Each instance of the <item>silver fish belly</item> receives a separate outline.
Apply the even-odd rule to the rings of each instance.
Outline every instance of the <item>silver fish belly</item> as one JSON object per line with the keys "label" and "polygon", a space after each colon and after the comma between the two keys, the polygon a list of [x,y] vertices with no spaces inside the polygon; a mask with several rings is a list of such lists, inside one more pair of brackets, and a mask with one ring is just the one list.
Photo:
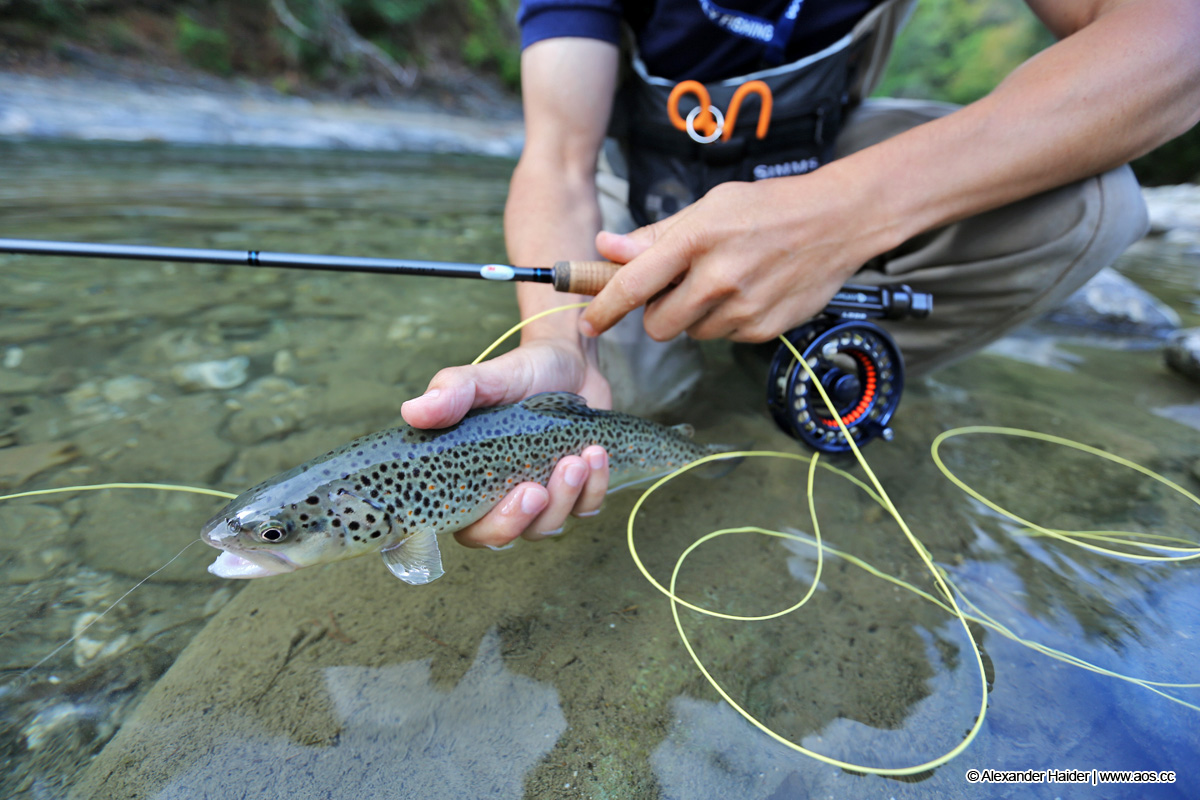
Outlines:
{"label": "silver fish belly", "polygon": [[225,578],[262,577],[378,551],[391,573],[411,584],[427,583],[444,574],[436,535],[457,531],[484,516],[513,486],[529,480],[545,485],[558,460],[594,444],[603,446],[609,454],[610,484],[618,487],[669,472],[700,457],[729,448],[692,442],[690,425],[667,427],[639,417],[589,408],[583,398],[569,393],[543,393],[511,405],[477,410],[449,429],[423,430],[402,426],[364,436],[260,484],[232,501],[203,527],[203,541],[223,551],[208,571]]}

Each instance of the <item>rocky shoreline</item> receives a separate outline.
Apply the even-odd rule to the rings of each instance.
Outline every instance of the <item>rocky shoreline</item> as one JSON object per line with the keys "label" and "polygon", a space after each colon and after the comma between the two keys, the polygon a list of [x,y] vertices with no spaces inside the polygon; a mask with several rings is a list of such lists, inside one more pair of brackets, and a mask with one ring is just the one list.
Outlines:
{"label": "rocky shoreline", "polygon": [[523,140],[522,125],[515,101],[489,103],[485,113],[456,113],[419,99],[373,103],[332,98],[310,99],[286,95],[255,84],[206,80],[203,86],[190,82],[81,75],[53,76],[0,72],[0,138],[57,139],[91,141],[154,142],[186,145],[239,146],[463,153],[513,158],[519,154]]}

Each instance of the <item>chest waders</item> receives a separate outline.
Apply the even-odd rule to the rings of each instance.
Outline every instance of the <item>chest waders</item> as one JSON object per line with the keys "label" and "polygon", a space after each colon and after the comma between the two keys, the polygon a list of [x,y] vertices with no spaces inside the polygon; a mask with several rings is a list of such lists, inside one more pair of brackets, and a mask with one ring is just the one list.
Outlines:
{"label": "chest waders", "polygon": [[[640,226],[668,218],[722,182],[763,180],[809,173],[834,158],[837,136],[847,113],[878,81],[895,35],[914,4],[913,0],[889,0],[869,12],[850,33],[821,51],[796,62],[705,85],[694,81],[675,82],[649,75],[643,63],[635,56],[632,71],[618,95],[613,133],[622,146],[628,167],[630,216]],[[931,298],[906,286],[883,288],[846,286],[837,298],[859,301],[862,309],[845,312],[829,310],[785,335],[813,370],[808,374],[782,344],[771,362],[767,378],[768,408],[783,431],[821,452],[846,452],[851,445],[813,386],[814,378],[825,390],[856,445],[880,436],[891,439],[890,421],[898,405],[904,382],[904,361],[891,335],[867,318],[924,317],[931,311]]]}

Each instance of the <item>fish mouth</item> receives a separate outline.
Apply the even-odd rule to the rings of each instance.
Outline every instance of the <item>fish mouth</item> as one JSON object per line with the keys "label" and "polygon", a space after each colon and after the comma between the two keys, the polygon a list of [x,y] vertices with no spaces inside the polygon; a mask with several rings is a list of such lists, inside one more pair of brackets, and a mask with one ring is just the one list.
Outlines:
{"label": "fish mouth", "polygon": [[296,565],[280,554],[262,552],[239,554],[224,549],[214,562],[208,566],[208,572],[222,578],[233,579],[248,579],[288,573],[296,570]]}

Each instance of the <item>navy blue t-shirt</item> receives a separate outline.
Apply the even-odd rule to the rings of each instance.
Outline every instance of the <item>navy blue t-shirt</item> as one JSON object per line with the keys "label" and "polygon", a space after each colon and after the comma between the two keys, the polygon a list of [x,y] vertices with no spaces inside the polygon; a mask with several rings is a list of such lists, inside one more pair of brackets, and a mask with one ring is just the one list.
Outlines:
{"label": "navy blue t-shirt", "polygon": [[[650,74],[672,80],[694,79],[707,82],[742,75],[764,68],[765,44],[730,33],[708,19],[697,0],[521,0],[518,16],[523,48],[543,39],[568,36],[598,39],[618,45],[622,21],[629,23],[636,37],[638,52]],[[790,62],[819,51],[841,38],[880,0],[805,0],[795,21],[795,28],[787,46],[785,61]],[[720,7],[773,21],[780,19],[791,0],[721,0]]]}

